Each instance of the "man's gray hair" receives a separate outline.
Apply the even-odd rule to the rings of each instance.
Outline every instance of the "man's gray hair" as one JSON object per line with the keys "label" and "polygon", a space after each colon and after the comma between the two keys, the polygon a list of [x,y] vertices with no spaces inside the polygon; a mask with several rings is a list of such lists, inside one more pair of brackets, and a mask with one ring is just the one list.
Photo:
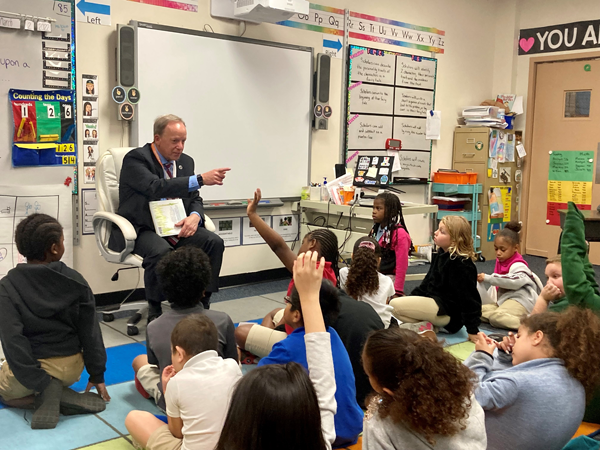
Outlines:
{"label": "man's gray hair", "polygon": [[172,122],[176,122],[181,123],[185,126],[185,122],[179,117],[175,115],[171,114],[167,114],[159,117],[155,120],[153,129],[154,133],[152,134],[162,136],[163,133],[167,125]]}

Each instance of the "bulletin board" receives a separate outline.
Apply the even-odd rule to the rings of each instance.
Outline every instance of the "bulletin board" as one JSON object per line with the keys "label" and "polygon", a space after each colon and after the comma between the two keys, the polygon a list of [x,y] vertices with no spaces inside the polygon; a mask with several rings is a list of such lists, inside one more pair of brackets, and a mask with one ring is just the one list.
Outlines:
{"label": "bulletin board", "polygon": [[[437,59],[353,45],[349,45],[346,145],[346,165],[353,168],[359,155],[395,156],[401,168],[391,173],[391,183],[420,183],[430,181],[431,153],[431,141],[426,139],[426,119],[428,111],[434,109],[437,66]],[[386,151],[386,142],[388,138],[401,139],[403,148],[399,151]]]}
{"label": "bulletin board", "polygon": [[574,202],[580,210],[591,210],[594,169],[594,151],[550,151],[547,208],[547,225],[560,226],[559,210],[567,210],[569,200]]}
{"label": "bulletin board", "polygon": [[[12,18],[21,20],[20,29],[0,27],[0,107],[4,112],[0,117],[0,179],[2,184],[15,186],[30,185],[53,185],[62,186],[70,192],[74,185],[69,188],[62,185],[67,177],[74,178],[74,154],[71,147],[75,148],[77,140],[76,129],[68,141],[73,146],[58,147],[53,159],[58,163],[44,167],[30,166],[14,168],[12,156],[13,141],[15,136],[13,106],[9,99],[9,90],[62,92],[75,90],[75,38],[74,5],[73,0],[30,0],[24,1],[0,0],[0,11],[50,19],[51,31],[47,32],[24,30],[23,19],[17,15],[0,13],[0,17]],[[61,95],[54,112],[58,115],[66,112],[62,106],[63,100]],[[76,108],[73,102],[73,109],[67,112],[72,115],[71,121],[76,124]],[[60,130],[57,142],[61,140],[67,130]],[[44,117],[49,118],[46,106],[44,106]]]}

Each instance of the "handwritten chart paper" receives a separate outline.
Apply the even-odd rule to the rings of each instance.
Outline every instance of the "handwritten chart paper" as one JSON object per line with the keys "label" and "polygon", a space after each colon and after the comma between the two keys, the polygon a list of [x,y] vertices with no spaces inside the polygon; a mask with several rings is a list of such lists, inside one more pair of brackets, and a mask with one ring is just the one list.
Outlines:
{"label": "handwritten chart paper", "polygon": [[396,85],[422,89],[429,89],[433,90],[435,86],[436,66],[436,61],[423,58],[420,60],[415,60],[408,58],[398,59],[398,66],[396,72]]}
{"label": "handwritten chart paper", "polygon": [[410,118],[400,118],[394,117],[394,138],[399,138],[402,142],[402,149],[421,150],[430,151],[430,141],[426,139],[426,119]]}
{"label": "handwritten chart paper", "polygon": [[360,116],[349,125],[349,147],[354,150],[361,149],[385,149],[386,139],[390,137],[392,133],[392,117],[372,116]]}
{"label": "handwritten chart paper", "polygon": [[[380,84],[394,85],[394,75],[396,60],[395,54],[387,53],[382,56],[377,56],[369,54],[361,48],[355,47],[351,48],[352,80]],[[357,54],[362,51],[359,56],[352,58],[354,52]]]}
{"label": "handwritten chart paper", "polygon": [[393,97],[394,99],[394,88],[390,86],[381,86],[364,84],[354,89],[354,91],[351,97],[350,109],[357,113],[368,113],[392,115],[394,110]]}
{"label": "handwritten chart paper", "polygon": [[553,151],[550,156],[548,183],[547,214],[547,224],[560,226],[559,210],[567,208],[567,202],[572,201],[582,210],[591,210],[592,194],[592,185],[594,173],[594,151]]}
{"label": "handwritten chart paper", "polygon": [[413,89],[401,88],[395,88],[395,103],[394,110],[400,115],[426,117],[428,111],[433,110],[433,99],[434,95],[433,91],[421,91]]}
{"label": "handwritten chart paper", "polygon": [[62,261],[72,267],[73,263],[73,257],[72,244],[73,240],[72,229],[72,215],[71,190],[64,186],[24,186],[0,186],[0,231],[0,278],[6,275],[8,271],[18,264],[26,262],[25,258],[19,254],[14,238],[17,225],[24,219],[34,213],[44,213],[58,219],[63,228],[65,251]]}
{"label": "handwritten chart paper", "polygon": [[346,144],[347,157],[357,151],[366,156],[386,150],[386,141],[391,138],[401,140],[402,147],[396,160],[400,165],[400,170],[396,165],[391,172],[390,181],[395,182],[410,179],[419,182],[430,180],[431,140],[427,139],[426,126],[429,111],[434,110],[437,59],[351,45],[349,52],[347,137]]}

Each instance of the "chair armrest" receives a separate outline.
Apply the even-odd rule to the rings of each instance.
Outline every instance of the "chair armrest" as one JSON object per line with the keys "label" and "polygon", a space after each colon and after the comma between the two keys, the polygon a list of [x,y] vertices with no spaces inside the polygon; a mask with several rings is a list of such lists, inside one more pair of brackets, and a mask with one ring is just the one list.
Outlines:
{"label": "chair armrest", "polygon": [[212,220],[205,214],[204,217],[204,226],[207,231],[215,232],[216,228]]}
{"label": "chair armrest", "polygon": [[[122,263],[132,252],[137,238],[137,234],[132,224],[126,219],[118,214],[102,211],[93,214],[93,226],[95,238],[101,254],[107,262],[116,263]],[[108,245],[112,224],[117,225],[123,235],[125,242],[125,249],[119,252],[110,249]]]}

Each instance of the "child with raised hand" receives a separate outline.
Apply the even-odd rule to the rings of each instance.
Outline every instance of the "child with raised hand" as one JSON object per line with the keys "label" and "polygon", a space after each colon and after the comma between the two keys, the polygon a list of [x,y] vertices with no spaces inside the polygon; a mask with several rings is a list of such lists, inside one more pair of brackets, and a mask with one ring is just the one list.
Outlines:
{"label": "child with raised hand", "polygon": [[242,376],[238,363],[232,359],[222,359],[217,352],[219,340],[216,326],[208,316],[201,314],[190,314],[181,319],[174,328],[170,336],[172,365],[166,366],[162,373],[162,390],[166,399],[167,425],[151,413],[143,411],[131,411],[126,418],[125,424],[135,442],[147,450],[178,449],[188,450],[194,448],[213,449],[218,441],[234,386]]}
{"label": "child with raised hand", "polygon": [[362,237],[356,241],[352,255],[352,263],[350,267],[340,269],[340,287],[348,293],[352,298],[369,304],[378,313],[386,329],[390,326],[393,308],[387,304],[395,292],[394,285],[390,278],[382,274],[378,271],[381,261],[381,248],[375,239],[371,237]]}
{"label": "child with raised hand", "polygon": [[[362,430],[363,413],[358,404],[356,398],[355,379],[353,375],[352,366],[347,352],[337,333],[330,325],[339,313],[339,308],[338,290],[327,280],[323,280],[319,294],[319,298],[321,313],[325,322],[327,332],[330,334],[333,363],[335,370],[337,412],[335,416],[335,423],[336,439],[333,447],[340,447],[354,444]],[[294,289],[283,315],[286,324],[295,330],[283,340],[275,344],[270,354],[258,363],[259,367],[276,364],[298,363],[307,368],[306,350],[304,337],[306,332],[302,307],[297,289]]]}
{"label": "child with raised hand", "polygon": [[392,276],[394,281],[395,295],[400,296],[404,295],[404,286],[409,256],[412,249],[412,242],[406,226],[402,212],[402,206],[399,198],[394,194],[388,192],[377,195],[374,200],[372,216],[374,225],[369,235],[377,240],[382,250],[381,262],[379,270],[383,274]]}
{"label": "child with raised hand", "polygon": [[304,337],[308,374],[300,364],[290,362],[284,365],[262,366],[245,375],[235,388],[222,432],[215,450],[267,450],[281,448],[283,442],[289,450],[330,450],[335,437],[334,418],[336,411],[334,365],[332,354],[332,334],[326,331],[326,322],[321,311],[322,274],[325,262],[322,257],[317,268],[318,253],[309,251],[305,254],[300,254],[293,269],[295,285],[303,313],[305,329]]}
{"label": "child with raised hand", "polygon": [[538,277],[529,269],[528,265],[519,252],[520,248],[520,235],[521,225],[517,222],[509,222],[503,229],[499,231],[494,240],[494,246],[497,259],[493,275],[481,273],[477,277],[479,283],[486,282],[490,284],[491,297],[496,300],[482,306],[482,321],[489,322],[493,327],[515,330],[519,327],[521,318],[531,313],[534,307],[538,295],[542,292],[543,286]]}
{"label": "child with raised hand", "polygon": [[441,344],[422,337],[412,331],[399,328],[391,328],[373,333],[366,342],[363,354],[363,363],[375,393],[370,399],[364,423],[363,448],[367,450],[401,449],[412,450],[437,448],[451,450],[473,450],[486,448],[486,437],[484,412],[473,396],[474,380],[473,373],[453,356],[444,350]]}
{"label": "child with raised hand", "polygon": [[[369,333],[383,328],[383,323],[372,307],[362,302],[357,302],[341,290],[337,290],[340,304],[340,313],[332,326],[337,332],[348,352],[354,373],[356,383],[357,401],[362,405],[369,390],[369,384],[360,361],[362,347]],[[260,357],[267,356],[272,349],[274,344],[286,338],[294,329],[286,324],[283,318],[283,309],[278,309],[271,312],[263,321],[263,325],[241,325],[236,328],[235,335],[238,346]],[[323,278],[328,280],[335,286],[337,282],[338,272],[337,265],[340,258],[337,237],[330,229],[315,229],[304,237],[299,253],[310,251],[317,252],[319,256],[324,258],[324,266]],[[257,207],[261,198],[261,192],[258,188],[248,203],[247,212],[253,226],[288,270],[292,273],[294,261],[297,257],[282,237],[263,221],[257,213]],[[288,288],[288,297],[290,296],[294,283],[292,279]],[[249,361],[255,358],[244,358]]]}
{"label": "child with raised hand", "polygon": [[394,308],[394,316],[403,323],[401,327],[410,328],[416,331],[430,330],[434,327],[443,327],[449,333],[457,333],[464,325],[471,340],[476,338],[481,315],[481,300],[477,287],[477,271],[474,263],[475,255],[470,225],[465,218],[458,216],[445,216],[440,222],[438,229],[434,235],[434,241],[438,248],[438,253],[434,253],[430,269],[419,287],[413,290],[410,296],[397,298],[390,301],[390,305]]}
{"label": "child with raised hand", "polygon": [[[260,325],[254,324],[243,324],[238,326],[235,331],[235,337],[239,347],[261,357],[268,355],[275,343],[283,339],[294,330],[284,325],[282,308],[277,308],[268,314]],[[316,252],[324,258],[324,278],[329,280],[336,286],[339,273],[338,264],[339,256],[337,236],[329,230],[323,229],[318,229],[306,234],[299,250],[299,254],[309,251]],[[280,235],[261,219],[257,212],[257,206],[261,199],[261,192],[258,188],[254,194],[254,198],[248,201],[247,214],[253,226],[281,261],[291,274],[297,257]],[[293,278],[288,287],[287,297],[290,297],[294,284]],[[273,330],[277,327],[284,330]]]}
{"label": "child with raised hand", "polygon": [[[474,395],[486,412],[486,425],[489,450],[510,448],[521,449],[559,450],[568,442],[577,430],[584,415],[587,394],[588,398],[600,382],[600,320],[591,310],[572,307],[561,313],[548,312],[532,315],[523,319],[516,336],[505,337],[502,343],[496,343],[480,332],[477,338],[475,351],[464,363],[478,375],[479,382]],[[496,358],[493,351],[499,349]]]}
{"label": "child with raised hand", "polygon": [[[110,398],[105,385],[106,353],[96,313],[95,298],[83,276],[60,261],[65,251],[63,228],[55,218],[45,214],[31,214],[17,225],[15,239],[19,253],[27,258],[27,264],[19,264],[8,272],[0,282],[0,339],[6,360],[0,367],[0,400],[9,406],[35,408],[31,422],[32,429],[46,429],[56,427],[60,414],[66,415],[101,412]],[[89,381],[85,393],[81,394],[67,388],[80,379],[84,366],[89,374]],[[97,388],[98,395],[87,392],[93,387]]]}

